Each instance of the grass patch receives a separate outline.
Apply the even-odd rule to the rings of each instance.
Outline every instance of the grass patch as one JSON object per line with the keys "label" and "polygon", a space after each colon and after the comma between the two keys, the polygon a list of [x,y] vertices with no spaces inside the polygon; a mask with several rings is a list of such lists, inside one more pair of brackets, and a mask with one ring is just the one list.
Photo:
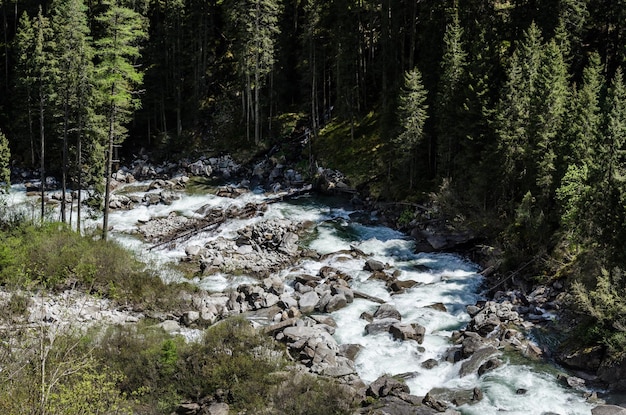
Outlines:
{"label": "grass patch", "polygon": [[169,309],[176,307],[180,292],[188,287],[172,284],[165,284],[156,274],[145,269],[145,265],[136,258],[131,253],[114,242],[98,240],[80,235],[64,225],[57,223],[46,223],[42,225],[27,222],[23,222],[11,229],[3,231],[1,236],[4,242],[0,247],[0,284],[13,289],[50,289],[54,291],[61,291],[67,289],[77,289],[94,294],[101,295],[121,303],[144,309]]}

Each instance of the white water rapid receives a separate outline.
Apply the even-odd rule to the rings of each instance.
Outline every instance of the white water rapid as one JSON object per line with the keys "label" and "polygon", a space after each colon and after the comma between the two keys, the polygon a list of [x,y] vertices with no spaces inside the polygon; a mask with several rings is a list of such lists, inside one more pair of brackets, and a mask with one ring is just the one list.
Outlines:
{"label": "white water rapid", "polygon": [[[183,195],[170,205],[139,206],[131,210],[112,212],[109,220],[114,229],[110,235],[124,245],[139,252],[141,257],[160,265],[177,260],[184,256],[185,245],[204,243],[219,236],[231,237],[241,228],[253,222],[275,218],[314,223],[311,236],[306,241],[307,247],[327,255],[323,261],[305,260],[280,273],[286,281],[298,274],[316,275],[322,266],[332,266],[352,277],[352,288],[384,300],[394,305],[402,315],[402,321],[408,323],[416,322],[427,328],[423,344],[419,345],[414,340],[396,341],[387,333],[366,335],[364,328],[367,322],[360,317],[363,312],[373,313],[379,304],[360,298],[332,315],[337,323],[335,338],[341,344],[359,344],[364,347],[357,357],[355,363],[359,376],[368,384],[384,374],[398,375],[404,374],[412,395],[422,396],[437,387],[470,391],[477,386],[484,392],[484,398],[478,403],[457,407],[464,414],[534,414],[589,415],[593,406],[586,402],[581,393],[561,386],[554,374],[554,370],[531,363],[512,363],[503,355],[504,365],[479,377],[476,373],[463,377],[459,375],[460,363],[448,363],[442,358],[450,346],[450,333],[463,327],[470,319],[464,308],[481,300],[480,287],[481,277],[477,266],[455,255],[415,253],[413,242],[400,233],[385,227],[365,225],[352,222],[349,208],[332,206],[316,200],[303,198],[291,203],[282,202],[269,205],[268,210],[261,218],[228,221],[214,233],[198,235],[175,248],[147,250],[148,246],[133,234],[140,222],[157,216],[164,217],[172,212],[191,217],[196,209],[207,204],[225,209],[232,204],[243,206],[246,202],[262,200],[264,195],[249,193],[234,200],[210,195]],[[363,270],[363,262],[339,251],[357,248],[379,261],[401,271],[400,280],[414,280],[420,284],[392,296],[380,280],[367,280],[371,273]],[[214,291],[225,290],[241,283],[254,281],[254,276],[217,274],[193,280],[199,287]],[[9,197],[12,206],[29,204],[22,187],[14,186]],[[428,359],[434,359],[440,363],[429,370],[421,365]],[[183,278],[174,271],[170,271],[163,277],[169,280]],[[98,222],[98,218],[87,221],[86,226],[94,227]],[[444,304],[446,312],[440,307],[428,307],[435,304]]]}

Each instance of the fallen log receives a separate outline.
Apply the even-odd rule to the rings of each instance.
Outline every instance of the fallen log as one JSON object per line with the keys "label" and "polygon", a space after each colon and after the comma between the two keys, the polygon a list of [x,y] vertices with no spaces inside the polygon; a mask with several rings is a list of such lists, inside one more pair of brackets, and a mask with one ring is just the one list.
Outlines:
{"label": "fallen log", "polygon": [[364,299],[381,304],[384,304],[386,301],[380,298],[372,296],[368,294],[358,291],[353,291],[354,297]]}

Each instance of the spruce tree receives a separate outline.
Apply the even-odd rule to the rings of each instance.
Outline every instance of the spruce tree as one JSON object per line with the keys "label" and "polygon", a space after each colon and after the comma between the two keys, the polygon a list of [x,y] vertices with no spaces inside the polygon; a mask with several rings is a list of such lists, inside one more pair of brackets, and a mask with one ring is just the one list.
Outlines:
{"label": "spruce tree", "polygon": [[536,112],[533,106],[541,64],[542,54],[542,38],[539,28],[533,23],[525,33],[523,40],[518,44],[512,56],[507,73],[507,81],[502,90],[503,95],[498,103],[496,117],[498,141],[498,152],[501,158],[501,183],[503,195],[511,202],[516,203],[530,189],[534,179],[527,166],[532,166],[532,138],[536,132],[536,126],[532,119]]}
{"label": "spruce tree", "polygon": [[626,215],[624,202],[626,201],[626,162],[624,158],[624,146],[626,142],[626,89],[621,68],[618,68],[614,76],[607,98],[605,133],[604,144],[602,148],[602,162],[601,167],[603,171],[600,187],[603,196],[604,206],[600,218],[602,222],[602,237],[609,245],[612,251],[624,258],[626,254],[622,246],[625,231]]}
{"label": "spruce tree", "polygon": [[458,167],[455,160],[458,155],[459,146],[466,133],[464,125],[460,125],[460,116],[463,110],[463,101],[462,88],[466,79],[466,55],[462,41],[463,31],[459,23],[458,14],[458,7],[456,3],[452,15],[452,22],[447,25],[444,37],[444,51],[441,66],[441,75],[436,103],[438,162],[438,171],[441,176],[451,178]]}
{"label": "spruce tree", "polygon": [[28,122],[31,139],[31,145],[34,153],[34,127],[38,126],[39,146],[39,163],[41,186],[41,220],[43,221],[45,214],[45,190],[46,180],[45,176],[46,146],[46,125],[51,116],[50,111],[54,97],[54,85],[58,75],[55,58],[53,52],[53,36],[48,18],[44,16],[40,6],[37,16],[32,21],[25,12],[21,18],[16,40],[18,63],[18,85],[23,87],[30,102],[26,102],[29,122]]}
{"label": "spruce tree", "polygon": [[541,203],[545,209],[551,201],[557,180],[555,176],[556,170],[557,144],[560,140],[564,128],[563,124],[566,107],[569,98],[568,77],[563,55],[556,41],[552,39],[545,48],[537,82],[537,92],[533,100],[532,107],[535,111],[533,123],[536,124],[532,149],[535,166],[535,183],[538,189],[535,193],[542,198]]}
{"label": "spruce tree", "polygon": [[574,89],[570,99],[567,112],[568,116],[564,131],[564,138],[559,149],[559,173],[562,177],[556,194],[560,207],[561,223],[566,234],[578,242],[587,240],[595,234],[594,230],[596,221],[594,214],[602,203],[602,198],[592,193],[592,182],[598,174],[593,174],[601,164],[598,150],[601,146],[601,121],[600,94],[603,87],[602,68],[598,54],[592,54],[583,72],[583,82],[579,89]]}
{"label": "spruce tree", "polygon": [[254,140],[256,145],[260,145],[261,137],[261,90],[265,85],[274,65],[276,36],[279,32],[278,20],[281,10],[281,3],[277,0],[232,0],[226,7],[229,20],[235,34],[237,45],[236,49],[239,73],[243,82],[244,92],[243,98],[247,133],[249,137],[250,120],[252,120],[254,128]]}
{"label": "spruce tree", "polygon": [[106,4],[106,10],[95,19],[102,25],[103,37],[95,41],[96,53],[99,64],[96,69],[102,95],[101,99],[108,126],[107,141],[107,159],[105,169],[106,178],[102,238],[106,240],[108,235],[108,220],[110,197],[110,183],[112,171],[114,146],[121,144],[128,134],[124,124],[129,121],[131,113],[141,105],[136,89],[142,83],[143,75],[138,69],[135,62],[141,57],[138,42],[146,36],[141,16],[136,12],[119,4],[119,0],[112,0]]}
{"label": "spruce tree", "polygon": [[412,190],[414,177],[413,159],[418,146],[424,140],[424,128],[428,115],[427,111],[428,107],[426,103],[427,97],[427,92],[423,85],[421,72],[416,66],[413,70],[406,72],[405,77],[404,88],[400,97],[399,117],[401,128],[400,134],[393,140],[394,148],[394,154],[401,163],[405,164],[409,163],[409,178],[410,184],[409,186]]}
{"label": "spruce tree", "polygon": [[[54,52],[57,57],[59,70],[63,75],[59,80],[57,87],[57,102],[58,110],[61,115],[62,147],[62,189],[61,220],[66,223],[66,196],[69,162],[69,150],[70,130],[76,133],[77,170],[77,184],[80,192],[81,182],[82,146],[84,123],[91,111],[93,90],[92,84],[94,75],[93,60],[94,54],[90,34],[90,30],[87,23],[86,8],[82,0],[55,0],[52,5],[52,26],[56,39]],[[80,214],[78,214],[78,229],[80,229]],[[79,212],[80,210],[80,196],[79,198]]]}

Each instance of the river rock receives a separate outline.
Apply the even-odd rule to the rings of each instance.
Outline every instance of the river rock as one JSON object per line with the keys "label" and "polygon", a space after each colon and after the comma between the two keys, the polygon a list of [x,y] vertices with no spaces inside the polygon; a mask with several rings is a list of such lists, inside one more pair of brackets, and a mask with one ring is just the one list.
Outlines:
{"label": "river rock", "polygon": [[369,271],[382,271],[385,269],[385,265],[381,262],[377,260],[372,259],[368,259],[365,263],[364,270]]}
{"label": "river rock", "polygon": [[405,280],[401,281],[399,280],[395,280],[388,284],[388,288],[392,291],[396,293],[400,293],[405,291],[405,290],[413,287],[418,284],[416,281],[412,280]]}
{"label": "river rock", "polygon": [[401,393],[410,394],[410,389],[406,384],[386,375],[383,375],[370,384],[367,390],[366,394],[376,399],[387,396],[392,395],[397,396]]}
{"label": "river rock", "polygon": [[362,345],[358,344],[344,344],[340,345],[340,353],[350,360],[354,361],[358,355],[363,349],[364,348]]}
{"label": "river rock", "polygon": [[394,324],[399,323],[399,320],[392,318],[386,318],[384,319],[379,319],[375,320],[371,323],[370,323],[365,326],[365,330],[368,335],[372,335],[381,333],[385,333],[389,332],[390,327]]}
{"label": "river rock", "polygon": [[373,315],[374,319],[387,319],[391,318],[400,321],[402,318],[400,312],[392,304],[387,303],[381,304]]}
{"label": "river rock", "polygon": [[313,312],[320,299],[318,295],[315,291],[311,291],[301,295],[298,301],[298,305],[300,310],[303,314],[308,314]]}
{"label": "river rock", "polygon": [[394,339],[399,340],[414,340],[418,342],[418,344],[422,344],[424,339],[425,331],[426,329],[422,326],[416,323],[408,324],[400,323],[396,323],[389,326],[389,331]]}
{"label": "river rock", "polygon": [[345,307],[348,303],[348,302],[344,294],[338,294],[336,295],[332,295],[329,301],[325,306],[325,310],[327,313],[331,313]]}
{"label": "river rock", "polygon": [[496,369],[501,366],[503,365],[503,363],[500,359],[496,358],[491,358],[481,365],[478,369],[478,375],[481,376],[484,374]]}
{"label": "river rock", "polygon": [[428,392],[424,398],[423,397],[422,403],[427,406],[437,411],[438,412],[444,412],[448,409],[448,405],[444,402],[436,399],[429,393]]}
{"label": "river rock", "polygon": [[473,373],[476,373],[481,365],[491,358],[499,353],[497,349],[491,346],[490,346],[477,350],[469,359],[462,363],[459,373],[460,377],[463,377]]}
{"label": "river rock", "polygon": [[626,415],[626,408],[620,406],[612,405],[600,405],[596,407],[591,410],[592,415]]}

